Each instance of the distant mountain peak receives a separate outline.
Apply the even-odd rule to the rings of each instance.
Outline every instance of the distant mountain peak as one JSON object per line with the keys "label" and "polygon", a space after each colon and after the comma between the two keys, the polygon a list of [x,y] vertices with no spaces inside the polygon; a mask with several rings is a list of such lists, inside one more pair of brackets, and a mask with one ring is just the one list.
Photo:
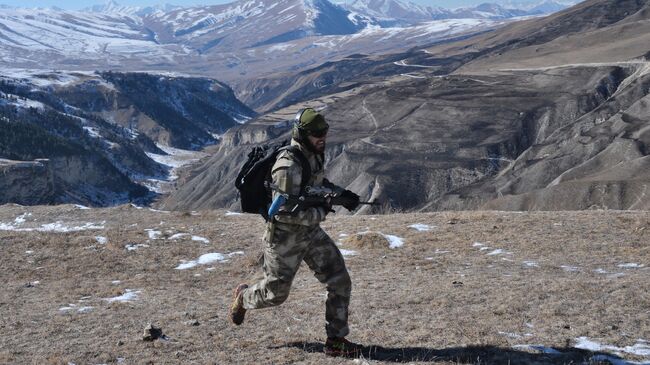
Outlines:
{"label": "distant mountain peak", "polygon": [[183,7],[170,4],[159,4],[152,6],[144,7],[120,5],[116,0],[106,0],[102,5],[94,5],[90,7],[82,9],[81,11],[101,13],[124,14],[133,15],[133,14],[142,16],[159,11],[167,12]]}
{"label": "distant mountain peak", "polygon": [[114,0],[105,0],[104,4],[98,5],[94,5],[88,8],[82,9],[82,11],[86,11],[102,13],[129,13],[129,14],[137,12],[141,8],[137,7],[123,6],[118,3]]}

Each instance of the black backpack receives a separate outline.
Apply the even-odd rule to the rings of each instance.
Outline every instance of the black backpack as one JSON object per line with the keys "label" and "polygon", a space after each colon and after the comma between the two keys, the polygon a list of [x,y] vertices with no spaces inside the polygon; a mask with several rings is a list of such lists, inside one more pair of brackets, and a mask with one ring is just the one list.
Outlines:
{"label": "black backpack", "polygon": [[279,153],[285,150],[289,150],[300,162],[302,167],[301,188],[300,190],[302,194],[311,175],[311,168],[307,159],[297,146],[287,145],[287,140],[282,143],[273,145],[266,145],[254,147],[248,155],[248,159],[241,169],[236,179],[235,186],[239,190],[241,203],[242,211],[248,213],[260,213],[268,222],[268,215],[267,210],[272,198],[272,194],[266,183],[271,181],[271,170]]}

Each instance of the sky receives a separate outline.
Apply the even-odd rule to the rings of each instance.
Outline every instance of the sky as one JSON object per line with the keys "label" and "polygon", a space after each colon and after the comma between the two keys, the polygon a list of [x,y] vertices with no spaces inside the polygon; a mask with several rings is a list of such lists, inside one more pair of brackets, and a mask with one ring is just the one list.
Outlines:
{"label": "sky", "polygon": [[[66,0],[0,0],[0,4],[21,7],[54,7],[54,6],[68,10],[77,10],[97,4],[104,4],[106,1]],[[235,0],[169,0],[165,1],[147,0],[118,0],[117,3],[121,5],[134,6],[148,6],[168,3],[176,5],[188,6],[201,5],[212,5],[232,2]],[[438,6],[448,8],[454,8],[478,4],[488,2],[498,3],[503,2],[498,0],[410,0],[421,5]],[[346,0],[350,2],[353,0]]]}

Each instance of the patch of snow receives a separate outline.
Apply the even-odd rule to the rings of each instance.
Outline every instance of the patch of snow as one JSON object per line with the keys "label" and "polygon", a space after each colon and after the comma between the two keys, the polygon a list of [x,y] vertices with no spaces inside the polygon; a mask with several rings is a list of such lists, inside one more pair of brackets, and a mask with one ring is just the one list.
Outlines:
{"label": "patch of snow", "polygon": [[343,249],[339,249],[342,255],[345,256],[353,256],[359,254],[356,251],[352,250]]}
{"label": "patch of snow", "polygon": [[401,247],[404,243],[404,239],[400,237],[394,235],[390,235],[379,232],[379,234],[380,234],[386,238],[389,242],[389,248],[393,249]]}
{"label": "patch of snow", "polygon": [[189,233],[177,233],[173,235],[169,237],[168,236],[168,240],[174,240],[187,236],[189,236]]}
{"label": "patch of snow", "polygon": [[72,311],[75,310],[79,313],[87,313],[91,311],[92,311],[93,307],[89,306],[84,306],[77,308],[77,304],[69,304],[68,306],[59,308],[59,311],[64,312]]}
{"label": "patch of snow", "polygon": [[64,232],[71,232],[87,230],[96,230],[105,229],[104,224],[100,225],[93,223],[86,223],[81,226],[75,226],[71,227],[64,225],[60,222],[56,222],[54,223],[41,225],[41,228],[36,229],[39,231]]}
{"label": "patch of snow", "polygon": [[191,240],[196,241],[202,242],[207,244],[210,243],[210,240],[206,238],[198,236],[192,236]]}
{"label": "patch of snow", "polygon": [[83,128],[87,133],[90,137],[97,138],[102,138],[102,136],[100,134],[98,129],[93,127],[84,126]]}
{"label": "patch of snow", "polygon": [[231,216],[244,215],[241,213],[228,211],[224,214],[227,216]]}
{"label": "patch of snow", "polygon": [[608,275],[607,278],[609,279],[613,279],[625,276],[625,274],[623,273],[613,273],[615,274]]}
{"label": "patch of snow", "polygon": [[502,249],[496,249],[486,254],[489,256],[491,256],[503,254],[509,255],[512,253],[510,252],[505,251]]}
{"label": "patch of snow", "polygon": [[523,337],[522,336],[518,334],[514,333],[511,333],[500,331],[499,330],[498,334],[511,338],[516,339]]}
{"label": "patch of snow", "polygon": [[235,122],[236,122],[239,124],[244,124],[253,118],[239,114],[234,115],[236,116],[231,116]]}
{"label": "patch of snow", "polygon": [[152,229],[145,229],[145,230],[148,234],[149,239],[154,240],[158,239],[161,234],[162,236],[162,233],[163,232]]}
{"label": "patch of snow", "polygon": [[28,217],[32,215],[32,213],[25,213],[15,218],[14,223],[19,225],[25,222],[26,221],[26,217]]}
{"label": "patch of snow", "polygon": [[79,209],[84,210],[88,210],[92,208],[89,208],[89,207],[77,204],[74,205],[74,206]]}
{"label": "patch of snow", "polygon": [[121,281],[119,280],[115,280],[110,282],[112,283],[110,284],[117,285],[121,283]]}
{"label": "patch of snow", "polygon": [[151,246],[144,244],[129,244],[125,245],[125,247],[128,251],[138,250],[136,249],[140,248],[146,248]]}
{"label": "patch of snow", "polygon": [[107,243],[107,238],[103,236],[95,236],[95,238],[98,243],[103,245]]}
{"label": "patch of snow", "polygon": [[537,262],[533,261],[523,261],[523,265],[527,267],[539,267],[539,264]]}
{"label": "patch of snow", "polygon": [[159,144],[156,144],[158,148],[164,151],[168,155],[162,155],[149,152],[146,152],[147,156],[156,162],[163,165],[170,167],[171,169],[169,176],[167,177],[168,181],[175,181],[178,177],[175,173],[178,168],[197,161],[206,156],[206,154],[202,152],[187,150],[183,150]]}
{"label": "patch of snow", "polygon": [[186,261],[183,260],[181,264],[174,269],[181,270],[187,269],[195,267],[199,265],[205,265],[210,264],[216,262],[228,262],[230,258],[236,255],[242,255],[245,253],[241,251],[238,251],[227,254],[215,253],[210,253],[202,255],[196,260]]}
{"label": "patch of snow", "polygon": [[518,349],[530,350],[541,353],[554,355],[561,354],[561,352],[552,348],[541,345],[516,345],[511,347]]}
{"label": "patch of snow", "polygon": [[104,298],[104,300],[110,303],[115,302],[127,302],[131,301],[136,300],[138,295],[142,291],[138,290],[126,289],[124,294],[121,295],[116,297],[110,298]]}
{"label": "patch of snow", "polygon": [[407,77],[411,78],[420,79],[425,79],[428,77],[424,76],[415,75],[408,73],[404,73],[399,75]]}
{"label": "patch of snow", "polygon": [[578,267],[565,265],[564,265],[559,266],[564,270],[568,272],[577,272],[581,270]]}
{"label": "patch of snow", "polygon": [[605,270],[601,268],[597,268],[599,269],[595,269],[594,272],[600,274],[607,274],[609,273]]}
{"label": "patch of snow", "polygon": [[623,268],[643,268],[644,266],[643,264],[633,263],[624,263],[626,264],[621,264],[617,265],[618,267]]}
{"label": "patch of snow", "polygon": [[609,351],[613,352],[617,354],[626,353],[635,355],[640,356],[650,356],[650,346],[646,340],[639,339],[636,344],[632,345],[633,346],[618,347],[611,345],[604,345],[594,341],[586,337],[580,337],[576,339],[577,343],[574,347],[580,349],[586,350],[594,352],[602,352]]}
{"label": "patch of snow", "polygon": [[428,225],[424,224],[417,223],[419,224],[414,224],[407,226],[414,229],[418,231],[429,231],[433,228]]}
{"label": "patch of snow", "polygon": [[27,254],[31,254],[35,251],[29,250],[24,252]]}
{"label": "patch of snow", "polygon": [[481,247],[486,246],[482,243],[478,242],[474,242],[472,245],[472,247]]}
{"label": "patch of snow", "polygon": [[290,43],[284,43],[280,44],[277,44],[270,47],[265,50],[264,53],[269,53],[278,51],[283,52],[290,48],[294,46],[294,44]]}
{"label": "patch of snow", "polygon": [[54,223],[44,224],[37,228],[20,228],[11,224],[8,224],[0,222],[0,230],[8,231],[29,232],[37,231],[38,232],[59,232],[57,233],[75,232],[87,230],[97,230],[104,229],[104,222],[99,225],[95,223],[86,223],[80,226],[68,226],[59,221]]}

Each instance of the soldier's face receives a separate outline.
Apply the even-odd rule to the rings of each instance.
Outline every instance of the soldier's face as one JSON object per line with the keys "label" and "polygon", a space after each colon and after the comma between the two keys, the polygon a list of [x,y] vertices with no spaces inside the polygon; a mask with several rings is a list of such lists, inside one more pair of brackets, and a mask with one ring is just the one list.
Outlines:
{"label": "soldier's face", "polygon": [[309,142],[311,143],[314,148],[315,151],[319,153],[323,153],[325,149],[326,145],[326,141],[327,135],[325,134],[319,137],[315,137],[310,135],[308,137]]}

